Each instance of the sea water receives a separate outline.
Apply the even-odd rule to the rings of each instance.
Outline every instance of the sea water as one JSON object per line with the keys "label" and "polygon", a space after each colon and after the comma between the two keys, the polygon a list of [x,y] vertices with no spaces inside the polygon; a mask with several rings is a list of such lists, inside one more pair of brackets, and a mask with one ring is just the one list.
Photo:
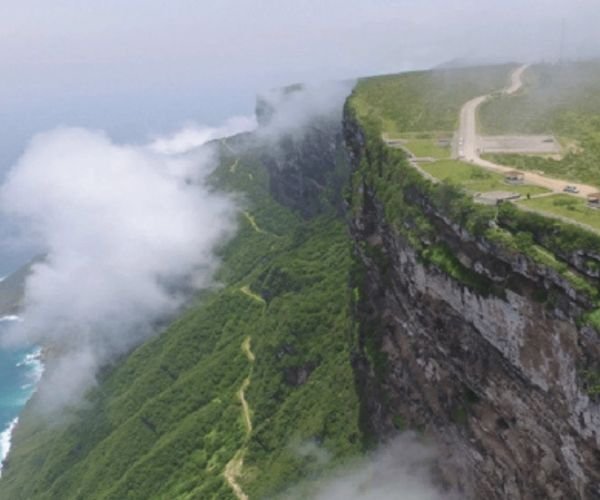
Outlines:
{"label": "sea water", "polygon": [[[41,351],[38,347],[28,349],[0,350],[0,476],[2,471],[2,463],[5,459],[10,448],[12,432],[17,424],[19,415],[22,409],[34,392],[42,374],[43,366],[41,359]],[[21,320],[15,316],[0,317],[0,336],[11,322]]]}

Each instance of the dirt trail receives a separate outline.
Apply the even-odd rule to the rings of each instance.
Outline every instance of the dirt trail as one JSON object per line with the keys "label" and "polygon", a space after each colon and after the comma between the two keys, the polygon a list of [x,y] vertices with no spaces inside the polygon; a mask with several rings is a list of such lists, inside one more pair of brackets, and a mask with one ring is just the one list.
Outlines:
{"label": "dirt trail", "polygon": [[[252,299],[262,304],[262,305],[266,305],[266,301],[259,295],[255,293],[250,290],[249,285],[245,285],[240,288],[240,292]],[[254,362],[254,359],[250,360]]]}
{"label": "dirt trail", "polygon": [[245,392],[250,384],[252,372],[253,364],[255,360],[255,356],[251,349],[251,337],[246,337],[242,343],[241,348],[250,363],[250,373],[244,380],[237,394],[237,396],[242,406],[242,414],[246,431],[243,445],[235,454],[233,458],[227,463],[223,474],[225,478],[238,500],[248,500],[248,497],[238,482],[238,478],[242,475],[244,457],[246,450],[247,442],[251,435],[253,428],[250,409],[245,397]]}
{"label": "dirt trail", "polygon": [[239,164],[239,159],[236,159],[233,164],[230,165],[229,170],[230,173],[235,173]]}
{"label": "dirt trail", "polygon": [[[502,174],[516,169],[501,165],[482,159],[479,154],[479,138],[477,134],[477,111],[480,105],[490,97],[490,95],[484,95],[475,98],[465,103],[460,112],[459,141],[459,154],[467,161],[487,169]],[[598,188],[593,186],[561,180],[540,175],[532,172],[522,171],[525,183],[540,186],[556,192],[562,192],[567,185],[578,187],[579,193],[569,193],[584,199],[590,194],[598,192]],[[523,87],[522,75],[529,65],[522,65],[511,74],[511,83],[503,92],[508,95],[518,92]]]}
{"label": "dirt trail", "polygon": [[263,234],[266,232],[260,228],[256,222],[255,218],[248,212],[244,210],[243,214],[244,216],[248,221],[251,226],[257,233],[261,233]]}

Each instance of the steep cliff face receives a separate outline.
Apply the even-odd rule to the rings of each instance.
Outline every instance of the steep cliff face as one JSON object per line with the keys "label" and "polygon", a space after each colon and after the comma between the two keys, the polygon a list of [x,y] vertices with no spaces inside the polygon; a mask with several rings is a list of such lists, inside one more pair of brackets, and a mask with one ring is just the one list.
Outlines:
{"label": "steep cliff face", "polygon": [[[341,213],[342,203],[341,188],[344,184],[347,174],[347,169],[344,161],[341,120],[342,107],[344,95],[342,89],[335,95],[332,103],[321,111],[315,109],[311,111],[311,94],[303,86],[297,85],[272,92],[270,98],[258,97],[256,108],[256,113],[260,128],[258,136],[262,138],[265,145],[260,152],[260,160],[268,170],[270,190],[273,197],[280,203],[297,211],[305,218],[314,217],[333,205]],[[302,108],[310,109],[310,119],[306,120],[307,110]]]}
{"label": "steep cliff face", "polygon": [[[597,373],[600,350],[599,333],[589,326],[581,326],[578,319],[590,306],[590,300],[554,271],[534,262],[528,257],[475,236],[448,217],[417,190],[405,188],[401,195],[405,204],[420,212],[434,229],[434,238],[420,240],[418,246],[445,248],[472,279],[459,280],[423,256],[409,236],[387,222],[386,209],[376,193],[378,163],[373,159],[382,153],[370,150],[362,126],[349,113],[345,120],[345,137],[354,170],[350,225],[357,262],[354,278],[357,316],[360,322],[359,351],[354,360],[355,374],[363,396],[363,424],[376,436],[383,439],[400,427],[420,428],[441,445],[440,472],[447,485],[462,491],[468,498],[521,499],[600,498],[600,403],[589,387],[589,374]],[[407,214],[404,226],[410,229],[411,217]]]}

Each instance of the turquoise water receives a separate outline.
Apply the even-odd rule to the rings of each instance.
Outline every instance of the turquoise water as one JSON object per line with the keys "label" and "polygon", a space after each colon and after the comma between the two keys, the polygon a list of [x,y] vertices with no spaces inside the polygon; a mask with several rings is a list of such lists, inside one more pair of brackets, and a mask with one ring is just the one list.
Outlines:
{"label": "turquoise water", "polygon": [[[0,462],[5,458],[10,446],[11,431],[21,410],[33,393],[41,375],[43,367],[40,360],[40,349],[19,349],[17,350],[0,350]],[[0,319],[0,337],[3,331],[12,321],[5,317]]]}

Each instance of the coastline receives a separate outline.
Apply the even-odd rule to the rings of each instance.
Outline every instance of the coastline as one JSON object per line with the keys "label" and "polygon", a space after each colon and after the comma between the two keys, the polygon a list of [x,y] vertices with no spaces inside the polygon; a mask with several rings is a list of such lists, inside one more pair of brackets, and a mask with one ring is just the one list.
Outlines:
{"label": "coastline", "polygon": [[13,432],[18,424],[19,417],[15,417],[4,431],[0,433],[0,479],[2,475],[4,463],[10,451]]}
{"label": "coastline", "polygon": [[[0,478],[2,477],[3,467],[10,452],[14,431],[18,425],[20,413],[37,390],[44,371],[44,355],[43,348],[38,346],[24,350],[18,361],[14,365],[14,369],[19,370],[20,372],[21,383],[15,390],[19,397],[14,399],[14,407],[18,409],[18,414],[11,419],[3,428],[0,428]],[[14,315],[5,315],[0,317],[0,323],[22,321],[21,317]]]}

